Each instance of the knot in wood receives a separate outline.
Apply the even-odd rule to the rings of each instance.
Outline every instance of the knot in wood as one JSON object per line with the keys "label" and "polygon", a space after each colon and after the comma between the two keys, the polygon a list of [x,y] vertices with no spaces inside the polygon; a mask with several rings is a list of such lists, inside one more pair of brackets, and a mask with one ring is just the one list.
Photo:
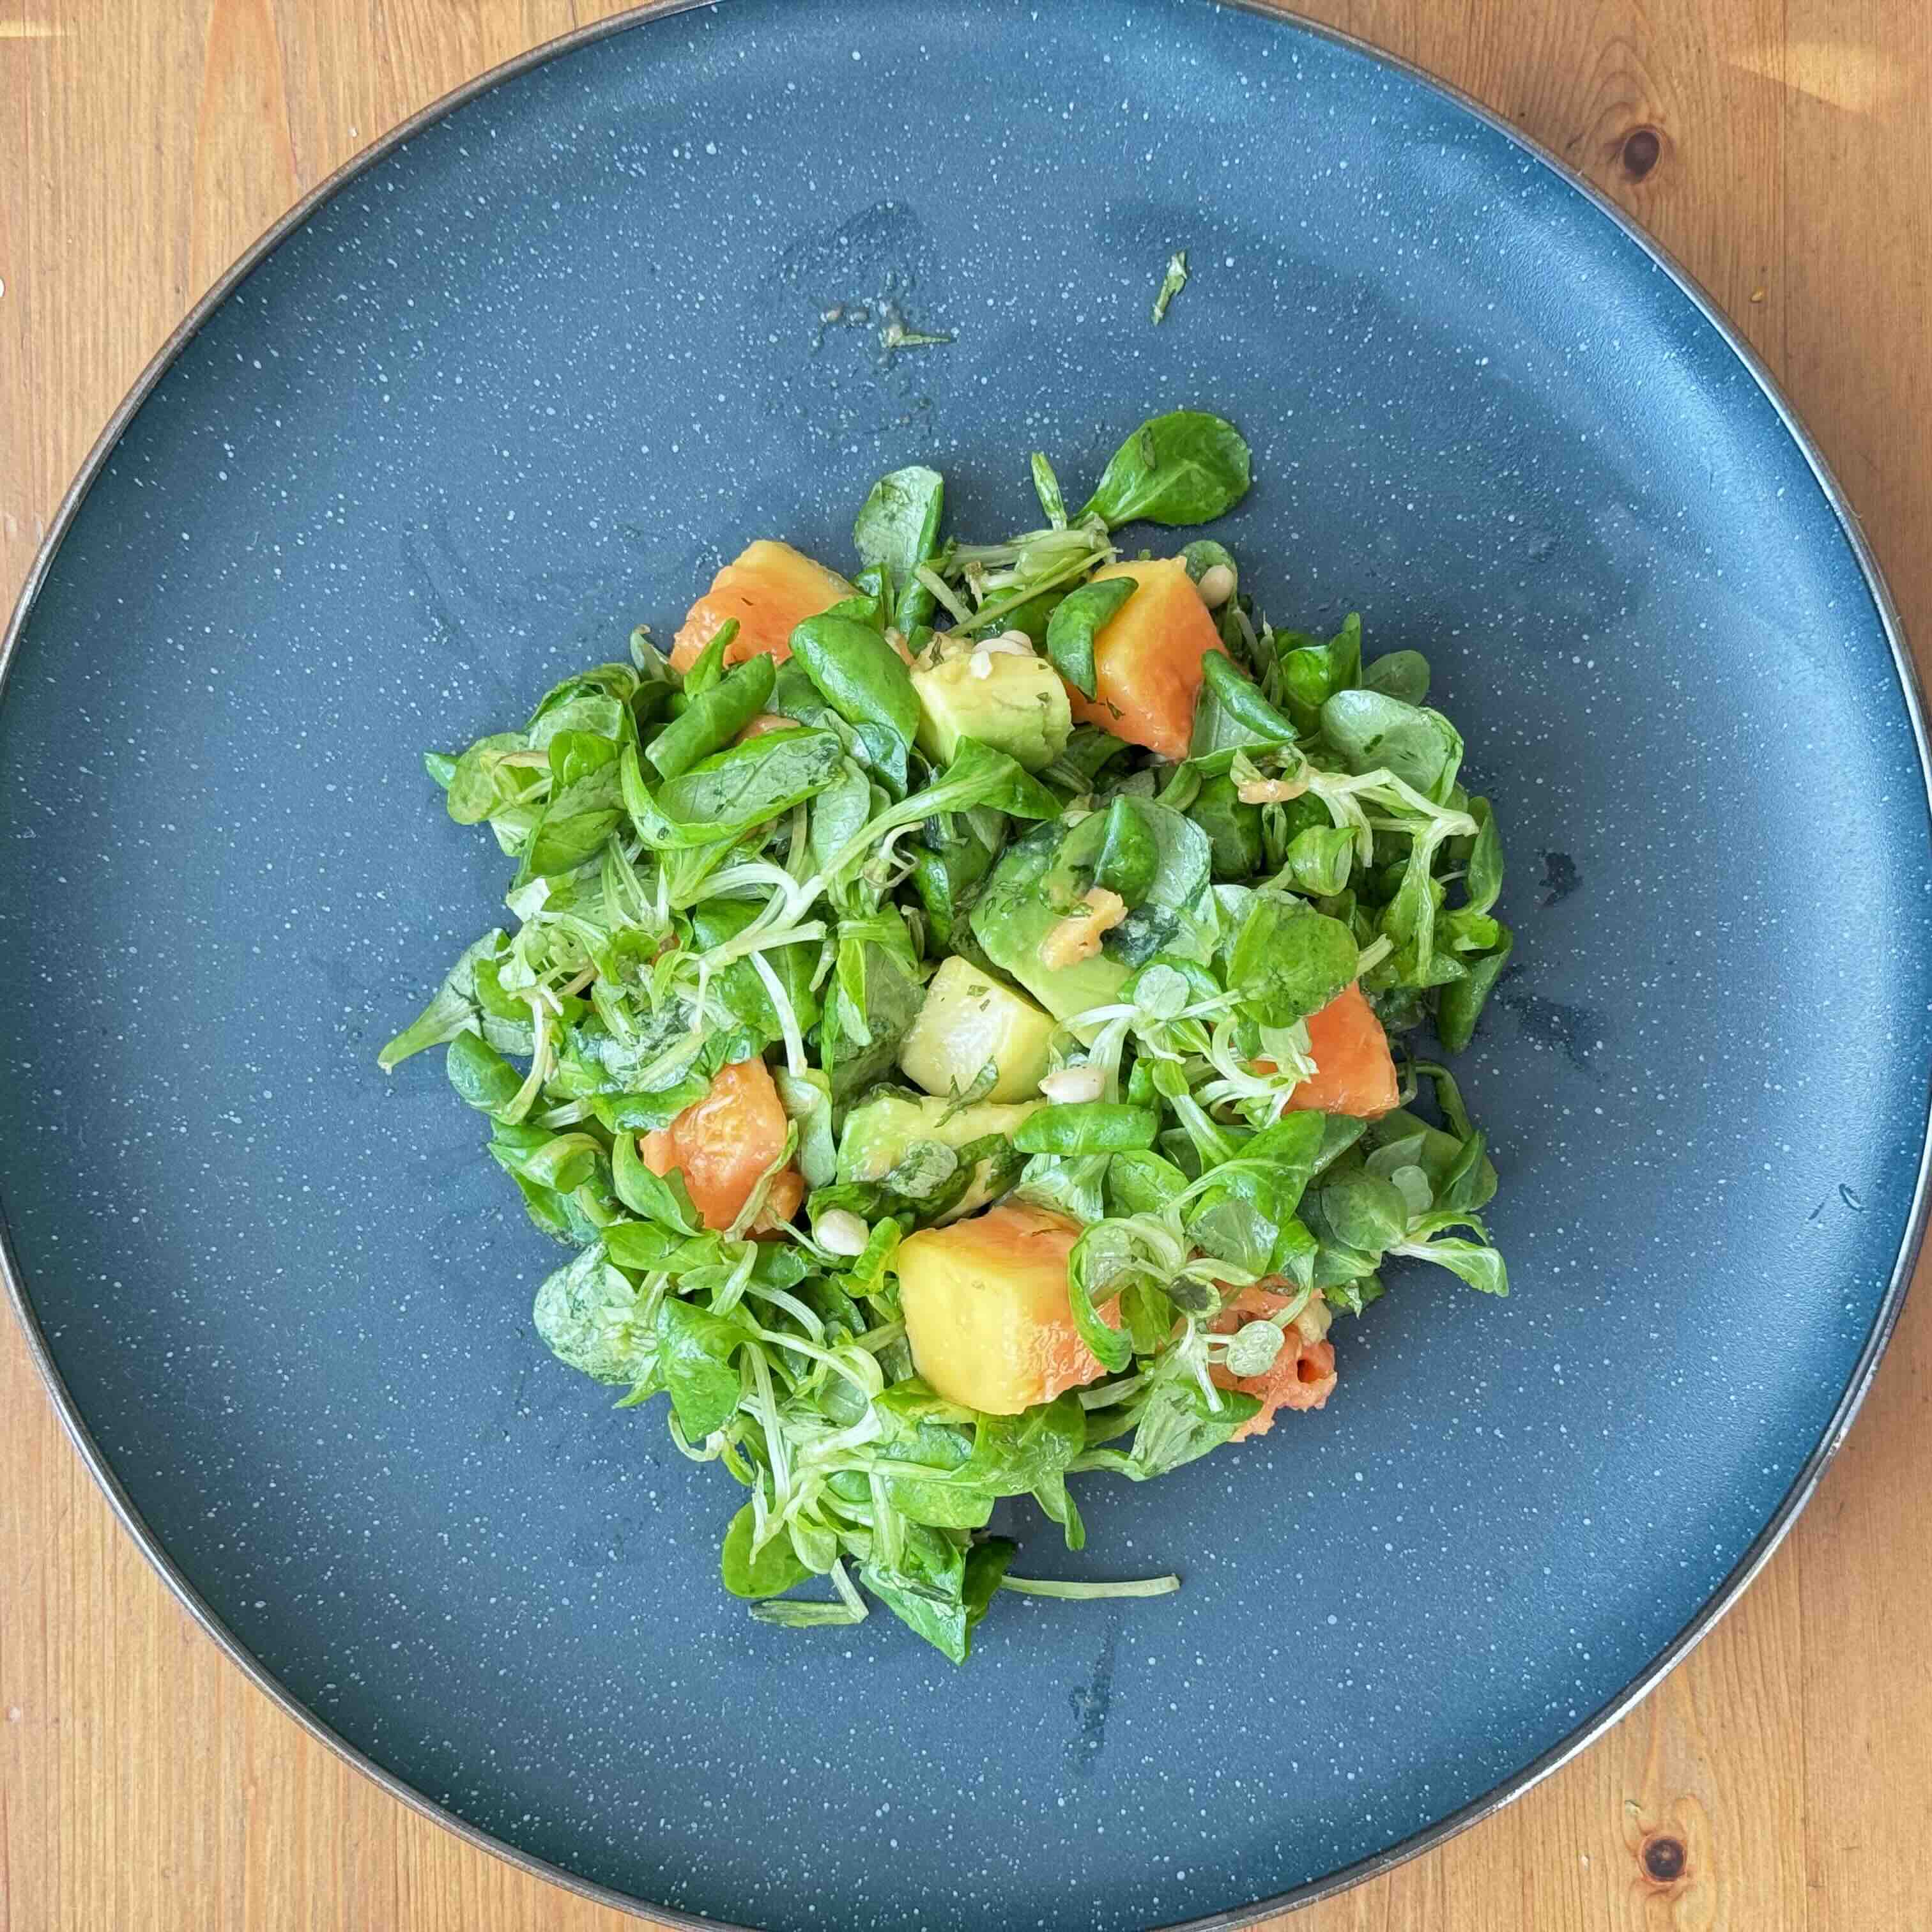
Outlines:
{"label": "knot in wood", "polygon": [[1671,1883],[1683,1875],[1686,1862],[1686,1850],[1681,1839],[1666,1835],[1657,1835],[1647,1839],[1641,1848],[1640,1857],[1645,1870],[1649,1878],[1660,1884]]}
{"label": "knot in wood", "polygon": [[1662,134],[1654,127],[1646,125],[1633,129],[1624,138],[1621,149],[1622,164],[1627,177],[1633,182],[1642,180],[1655,168],[1663,153],[1664,142]]}

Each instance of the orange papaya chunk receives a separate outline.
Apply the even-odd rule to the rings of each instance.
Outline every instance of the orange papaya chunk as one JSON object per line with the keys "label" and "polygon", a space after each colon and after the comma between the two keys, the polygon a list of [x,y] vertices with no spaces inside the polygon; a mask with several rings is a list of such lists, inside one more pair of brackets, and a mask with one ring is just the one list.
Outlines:
{"label": "orange papaya chunk", "polygon": [[740,628],[725,650],[725,663],[734,665],[756,655],[767,654],[782,664],[790,655],[789,635],[799,623],[854,593],[851,585],[836,574],[783,542],[759,538],[716,574],[709,590],[694,604],[674,639],[670,662],[680,674],[690,669],[725,621],[735,619]]}
{"label": "orange papaya chunk", "polygon": [[1196,704],[1203,680],[1202,660],[1209,651],[1222,650],[1214,622],[1181,561],[1170,559],[1116,563],[1097,572],[1094,581],[1131,577],[1138,587],[1117,614],[1095,634],[1095,698],[1090,700],[1069,688],[1073,716],[1178,763],[1186,756],[1192,736]]}
{"label": "orange papaya chunk", "polygon": [[1400,1105],[1399,1084],[1385,1031],[1357,984],[1353,983],[1306,1021],[1316,1072],[1292,1090],[1288,1106],[1374,1119]]}
{"label": "orange papaya chunk", "polygon": [[[1210,1375],[1216,1386],[1254,1395],[1262,1404],[1260,1412],[1235,1429],[1229,1439],[1234,1442],[1267,1432],[1281,1409],[1306,1410],[1322,1407],[1338,1382],[1333,1346],[1326,1339],[1330,1310],[1318,1294],[1310,1299],[1296,1320],[1285,1325],[1282,1346],[1274,1363],[1257,1376],[1238,1376],[1219,1364],[1210,1366]],[[1300,1297],[1281,1294],[1266,1281],[1244,1288],[1209,1326],[1212,1333],[1228,1335],[1249,1322],[1269,1318]]]}
{"label": "orange papaya chunk", "polygon": [[[644,1165],[661,1177],[677,1169],[706,1227],[718,1231],[730,1228],[763,1174],[780,1155],[786,1139],[788,1123],[771,1076],[762,1060],[753,1058],[725,1066],[714,1076],[706,1096],[679,1114],[667,1127],[640,1136],[638,1150]],[[803,1198],[803,1180],[795,1167],[788,1166],[776,1178],[753,1232],[767,1231],[792,1218]]]}

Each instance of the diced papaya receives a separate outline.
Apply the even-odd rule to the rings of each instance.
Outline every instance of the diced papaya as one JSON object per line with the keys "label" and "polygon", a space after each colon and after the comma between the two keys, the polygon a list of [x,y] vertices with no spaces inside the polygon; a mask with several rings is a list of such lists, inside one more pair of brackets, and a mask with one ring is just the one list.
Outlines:
{"label": "diced papaya", "polygon": [[1294,1088],[1288,1102],[1288,1108],[1375,1118],[1400,1105],[1399,1083],[1385,1032],[1357,983],[1352,983],[1327,1005],[1308,1018],[1306,1023],[1316,1073]]}
{"label": "diced papaya", "polygon": [[[899,1245],[895,1261],[908,1342],[917,1371],[945,1398],[987,1414],[1015,1414],[1096,1378],[1105,1372],[1074,1328],[1067,1288],[1067,1257],[1082,1230],[1078,1222],[1033,1205],[1009,1202],[956,1223],[916,1233]],[[1099,1311],[1110,1323],[1118,1319],[1117,1297]]]}
{"label": "diced papaya", "polygon": [[[1284,1326],[1282,1345],[1273,1364],[1259,1375],[1238,1377],[1218,1364],[1210,1367],[1210,1378],[1219,1388],[1239,1390],[1257,1397],[1262,1405],[1259,1412],[1236,1428],[1229,1439],[1234,1442],[1267,1432],[1281,1409],[1304,1410],[1322,1408],[1338,1382],[1333,1346],[1326,1339],[1330,1319],[1329,1308],[1318,1294],[1311,1298],[1296,1318]],[[1228,1335],[1252,1320],[1268,1319],[1298,1298],[1276,1292],[1265,1282],[1244,1288],[1209,1326],[1211,1333]]]}
{"label": "diced papaya", "polygon": [[1138,586],[1118,612],[1095,634],[1095,698],[1090,700],[1069,688],[1072,716],[1177,762],[1186,758],[1191,740],[1196,704],[1203,681],[1202,659],[1209,651],[1222,650],[1214,622],[1181,561],[1169,559],[1117,563],[1096,573],[1095,581],[1128,576]]}
{"label": "diced papaya", "polygon": [[[660,1177],[677,1169],[706,1227],[720,1231],[730,1228],[764,1174],[783,1151],[788,1123],[771,1076],[763,1060],[754,1058],[725,1066],[714,1076],[706,1096],[679,1114],[668,1127],[640,1136],[638,1150],[644,1165]],[[803,1198],[803,1180],[796,1168],[788,1165],[776,1178],[751,1232],[768,1232],[792,1218]]]}
{"label": "diced papaya", "polygon": [[681,673],[689,669],[727,620],[736,619],[740,628],[724,650],[727,664],[735,664],[758,654],[768,654],[782,663],[790,656],[789,635],[799,623],[854,593],[851,585],[838,574],[783,542],[760,538],[716,573],[708,591],[694,604],[674,641],[670,664]]}

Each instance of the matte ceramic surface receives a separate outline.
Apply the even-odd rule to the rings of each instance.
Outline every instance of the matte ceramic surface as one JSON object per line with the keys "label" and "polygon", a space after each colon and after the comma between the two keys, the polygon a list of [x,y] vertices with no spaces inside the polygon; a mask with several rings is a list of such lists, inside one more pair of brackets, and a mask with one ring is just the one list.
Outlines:
{"label": "matte ceramic surface", "polygon": [[[1756,377],[1672,274],[1546,162],[1417,77],[1304,28],[1198,5],[736,2],[587,44],[476,98],[371,167],[281,242],[186,344],[94,480],[24,625],[0,707],[0,1187],[16,1268],[76,1413],[166,1558],[287,1694],[397,1778],[517,1850],[638,1899],[770,1928],[1123,1928],[1242,1907],[1386,1852],[1557,1750],[1700,1618],[1847,1418],[1912,1229],[1932,1046],[1932,848],[1915,719],[1876,596],[1818,473]],[[1082,482],[1144,414],[1186,403],[1225,410],[1253,442],[1256,488],[1222,535],[1276,617],[1316,628],[1359,606],[1374,647],[1425,650],[1508,835],[1517,963],[1464,1067],[1505,1182],[1494,1222],[1516,1288],[1501,1306],[1418,1274],[1338,1336],[1342,1384],[1328,1409],[1144,1490],[1090,1479],[1083,1556],[1025,1517],[1028,1567],[1059,1574],[1181,1572],[1178,1598],[1111,1606],[1002,1601],[962,1672],[880,1614],[849,1634],[766,1630],[715,1586],[716,1543],[737,1492],[543,1352],[529,1304],[558,1252],[528,1226],[430,1056],[386,1080],[372,1056],[493,910],[508,872],[486,836],[448,824],[416,756],[512,720],[565,668],[621,652],[634,622],[669,628],[724,554],[773,533],[835,560],[871,478],[915,459],[946,468],[958,526],[986,532],[1029,518],[1028,448]],[[1148,309],[1170,250],[1186,248],[1195,275],[1157,330]],[[952,340],[894,350],[890,317]]]}

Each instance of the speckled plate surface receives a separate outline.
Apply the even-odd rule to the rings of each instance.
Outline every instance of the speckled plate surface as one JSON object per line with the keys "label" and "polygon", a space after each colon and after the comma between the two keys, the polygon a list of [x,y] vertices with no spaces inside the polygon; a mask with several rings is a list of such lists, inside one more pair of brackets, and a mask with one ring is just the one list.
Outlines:
{"label": "speckled plate surface", "polygon": [[[425,124],[291,229],[185,340],[98,468],[23,610],[0,706],[0,1184],[12,1271],[72,1425],[172,1581],[290,1706],[472,1832],[625,1898],[765,1927],[1125,1929],[1317,1889],[1517,1788],[1658,1674],[1760,1561],[1844,1430],[1894,1316],[1916,1225],[1932,1031],[1932,855],[1919,729],[1886,606],[1831,488],[1762,381],[1687,287],[1570,178],[1418,77],[1309,29],[1204,5],[735,2],[582,44]],[[1359,604],[1376,646],[1425,650],[1510,837],[1517,962],[1466,1066],[1505,1184],[1494,1222],[1516,1290],[1502,1306],[1413,1276],[1340,1336],[1341,1390],[1326,1411],[1145,1489],[1090,1480],[1083,1558],[1030,1523],[1028,1566],[1086,1574],[1174,1567],[1186,1588],[1159,1604],[1004,1604],[959,1672],[884,1616],[836,1635],[758,1628],[714,1582],[732,1486],[543,1352],[528,1309],[554,1251],[524,1222],[430,1059],[385,1081],[373,1053],[490,912],[505,872],[488,842],[445,821],[416,754],[488,729],[643,619],[670,624],[722,555],[764,532],[835,556],[870,478],[914,459],[943,465],[964,527],[1028,515],[1024,452],[1042,446],[1078,478],[1143,415],[1185,403],[1224,410],[1254,443],[1257,486],[1225,533],[1274,614],[1315,628]],[[1158,332],[1148,302],[1174,248],[1196,272]],[[881,344],[881,304],[952,342],[914,352]]]}

